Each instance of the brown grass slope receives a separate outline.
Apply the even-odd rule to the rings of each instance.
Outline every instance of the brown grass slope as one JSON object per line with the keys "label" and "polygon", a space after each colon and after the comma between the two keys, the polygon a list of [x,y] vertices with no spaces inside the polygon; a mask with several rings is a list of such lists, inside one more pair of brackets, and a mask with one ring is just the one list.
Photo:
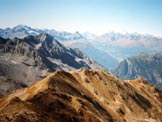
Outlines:
{"label": "brown grass slope", "polygon": [[67,72],[63,71],[58,71],[50,75],[41,81],[37,82],[26,88],[14,91],[13,93],[7,96],[0,99],[0,122],[52,122],[156,122],[162,122],[162,92],[142,79],[133,80],[129,81],[124,81],[118,78],[112,74],[101,70],[84,70]]}

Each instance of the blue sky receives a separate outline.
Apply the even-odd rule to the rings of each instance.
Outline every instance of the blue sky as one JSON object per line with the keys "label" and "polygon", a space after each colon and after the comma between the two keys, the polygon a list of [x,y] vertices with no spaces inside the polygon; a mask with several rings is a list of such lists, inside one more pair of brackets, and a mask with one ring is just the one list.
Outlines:
{"label": "blue sky", "polygon": [[46,28],[60,30],[64,30],[72,32],[78,31],[82,32],[86,32],[86,31],[98,34],[102,34],[111,31],[124,32],[122,31],[132,32],[136,32],[146,34],[151,34],[155,35],[162,36],[162,0],[0,0],[0,28],[13,27],[19,24],[22,24],[34,27],[35,28]]}

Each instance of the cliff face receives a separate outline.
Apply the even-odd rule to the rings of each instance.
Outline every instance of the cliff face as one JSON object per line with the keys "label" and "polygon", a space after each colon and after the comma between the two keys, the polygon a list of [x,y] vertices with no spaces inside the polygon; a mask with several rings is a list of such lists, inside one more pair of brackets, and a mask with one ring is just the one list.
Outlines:
{"label": "cliff face", "polygon": [[154,53],[149,54],[141,53],[140,55],[133,57],[131,57],[122,61],[117,67],[114,72],[115,72],[116,76],[117,74],[120,78],[127,79],[134,79],[138,77],[139,77],[143,78],[160,88],[162,88],[162,56],[160,54]]}
{"label": "cliff face", "polygon": [[23,122],[21,121],[40,122],[38,121],[47,122],[118,122],[155,122],[153,121],[162,122],[162,92],[153,86],[148,83],[144,80],[140,79],[128,81],[124,81],[111,74],[101,70],[90,70],[83,70],[67,72],[63,71],[58,71],[49,75],[49,76],[42,80],[33,84],[26,88],[14,91],[13,93],[7,96],[0,99],[0,121]]}

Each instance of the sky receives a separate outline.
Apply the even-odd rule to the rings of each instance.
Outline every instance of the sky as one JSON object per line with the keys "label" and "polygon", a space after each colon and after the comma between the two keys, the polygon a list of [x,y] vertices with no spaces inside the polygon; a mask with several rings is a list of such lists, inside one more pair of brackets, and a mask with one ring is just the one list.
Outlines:
{"label": "sky", "polygon": [[31,27],[44,29],[45,28],[51,29],[55,29],[59,31],[66,31],[73,32],[77,31],[82,32],[89,32],[97,34],[103,34],[111,31],[120,32],[131,32],[131,33],[135,32],[145,34],[150,34],[158,36],[162,36],[162,0],[0,0],[0,28],[13,27],[20,24],[31,26]]}

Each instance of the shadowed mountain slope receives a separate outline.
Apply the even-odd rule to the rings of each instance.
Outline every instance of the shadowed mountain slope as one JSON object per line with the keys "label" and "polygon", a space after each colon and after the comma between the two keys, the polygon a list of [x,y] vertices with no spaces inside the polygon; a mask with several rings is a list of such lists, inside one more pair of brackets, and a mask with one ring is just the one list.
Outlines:
{"label": "shadowed mountain slope", "polygon": [[141,53],[141,54],[137,56],[131,57],[122,61],[117,67],[114,72],[115,72],[115,74],[124,79],[134,79],[138,77],[141,77],[145,79],[153,84],[155,84],[157,87],[162,88],[162,56],[160,54],[156,53],[152,53],[148,54],[144,53]]}

